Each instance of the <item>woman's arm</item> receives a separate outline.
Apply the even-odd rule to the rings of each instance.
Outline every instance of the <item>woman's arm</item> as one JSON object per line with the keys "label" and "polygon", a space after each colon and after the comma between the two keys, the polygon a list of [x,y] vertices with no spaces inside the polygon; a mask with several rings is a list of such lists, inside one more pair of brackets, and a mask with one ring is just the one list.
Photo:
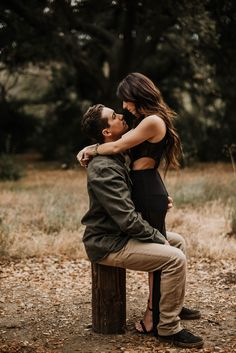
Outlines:
{"label": "woman's arm", "polygon": [[104,155],[115,154],[122,152],[139,144],[145,141],[153,138],[161,140],[164,135],[165,135],[166,129],[164,121],[160,117],[153,115],[143,119],[137,127],[127,133],[119,139],[113,142],[108,142],[100,145],[95,148],[85,150],[85,157],[89,158],[91,156],[98,154]]}
{"label": "woman's arm", "polygon": [[92,156],[88,157],[88,155],[86,158],[85,153],[87,149],[95,150],[94,149],[96,148],[97,144],[92,144],[94,145],[90,145],[85,147],[81,150],[78,153],[76,157],[79,162],[83,167],[87,167],[90,160],[91,158],[92,160]]}

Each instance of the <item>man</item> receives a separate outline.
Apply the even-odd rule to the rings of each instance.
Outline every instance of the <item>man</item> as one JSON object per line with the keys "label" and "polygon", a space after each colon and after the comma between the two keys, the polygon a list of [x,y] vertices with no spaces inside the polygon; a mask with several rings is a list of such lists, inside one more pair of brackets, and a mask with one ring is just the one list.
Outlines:
{"label": "man", "polygon": [[[152,272],[162,270],[161,282],[160,319],[157,327],[158,337],[161,341],[169,342],[181,347],[200,347],[204,344],[202,338],[194,335],[181,327],[179,315],[188,318],[192,318],[196,312],[186,309],[183,313],[183,306],[186,276],[186,258],[181,248],[183,246],[180,235],[176,239],[171,233],[167,233],[167,239],[156,229],[152,227],[136,212],[131,197],[131,184],[128,171],[125,165],[125,159],[122,154],[104,156],[99,155],[92,159],[88,165],[88,190],[90,201],[89,210],[83,218],[82,223],[86,225],[83,241],[89,258],[93,262],[111,266],[116,266],[134,270]],[[122,136],[129,129],[122,115],[117,114],[111,109],[99,104],[90,108],[83,117],[82,128],[86,134],[100,143],[114,141]]]}

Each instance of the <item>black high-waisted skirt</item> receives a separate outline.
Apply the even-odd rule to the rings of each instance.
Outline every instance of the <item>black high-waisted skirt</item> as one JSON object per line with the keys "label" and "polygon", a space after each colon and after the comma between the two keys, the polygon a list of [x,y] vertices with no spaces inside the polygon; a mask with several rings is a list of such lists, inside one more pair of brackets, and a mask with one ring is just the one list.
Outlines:
{"label": "black high-waisted skirt", "polygon": [[130,172],[130,176],[133,184],[132,189],[132,199],[134,203],[136,210],[141,213],[143,218],[152,226],[157,229],[166,237],[165,220],[166,214],[168,207],[168,194],[164,184],[159,173],[156,169],[147,169],[145,170],[136,170]]}

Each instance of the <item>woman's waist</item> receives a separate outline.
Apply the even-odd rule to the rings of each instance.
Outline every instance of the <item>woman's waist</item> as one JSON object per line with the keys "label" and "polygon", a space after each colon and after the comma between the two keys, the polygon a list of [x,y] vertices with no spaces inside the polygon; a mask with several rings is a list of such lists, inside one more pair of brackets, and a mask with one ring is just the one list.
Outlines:
{"label": "woman's waist", "polygon": [[144,179],[147,175],[147,177],[158,178],[158,179],[161,178],[160,174],[157,168],[155,167],[151,167],[153,168],[150,168],[130,170],[130,177],[133,178],[140,178],[144,177]]}
{"label": "woman's waist", "polygon": [[134,194],[145,195],[143,196],[150,195],[168,195],[168,193],[160,175],[158,171],[159,170],[152,168],[154,169],[150,169],[130,171],[130,176],[132,183],[132,189]]}
{"label": "woman's waist", "polygon": [[151,169],[155,168],[159,166],[159,160],[153,159],[155,158],[147,157],[143,157],[133,161],[131,165],[132,166],[132,170],[142,170]]}

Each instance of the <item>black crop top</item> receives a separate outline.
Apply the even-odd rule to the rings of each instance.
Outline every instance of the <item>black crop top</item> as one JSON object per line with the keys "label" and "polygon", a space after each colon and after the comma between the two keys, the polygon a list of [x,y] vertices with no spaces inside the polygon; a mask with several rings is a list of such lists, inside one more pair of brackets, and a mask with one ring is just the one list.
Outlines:
{"label": "black crop top", "polygon": [[[149,157],[155,160],[155,167],[157,168],[159,165],[165,149],[166,148],[168,132],[166,132],[166,133],[162,140],[156,143],[152,143],[148,141],[144,141],[144,142],[136,146],[135,146],[129,150],[129,155],[131,159],[131,163],[132,163],[140,158],[145,157]],[[138,119],[131,113],[126,109],[123,110],[123,115],[126,122],[130,128],[135,128],[140,122],[140,121],[144,119],[143,115],[141,119]]]}
{"label": "black crop top", "polygon": [[130,155],[132,163],[137,160],[143,157],[149,157],[155,160],[156,164],[155,167],[158,167],[160,163],[162,156],[166,146],[167,138],[167,133],[162,140],[156,143],[152,143],[148,141],[144,141],[144,142],[130,149]]}

